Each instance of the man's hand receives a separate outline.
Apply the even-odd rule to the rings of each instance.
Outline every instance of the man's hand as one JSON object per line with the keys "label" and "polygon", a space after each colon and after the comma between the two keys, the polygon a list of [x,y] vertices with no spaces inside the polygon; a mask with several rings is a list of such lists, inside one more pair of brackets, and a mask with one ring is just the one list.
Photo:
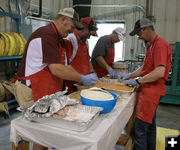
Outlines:
{"label": "man's hand", "polygon": [[98,77],[96,73],[97,72],[94,72],[89,74],[93,79],[94,80],[98,81]]}
{"label": "man's hand", "polygon": [[127,81],[122,82],[126,85],[131,86],[136,86],[140,84],[136,81],[138,80],[130,80],[128,81]]}
{"label": "man's hand", "polygon": [[130,78],[130,74],[119,74],[118,76],[118,80],[120,83],[120,79],[124,80],[128,80]]}
{"label": "man's hand", "polygon": [[94,74],[93,72],[92,74],[84,75],[82,75],[79,83],[83,84],[84,85],[90,86],[95,84],[96,82],[97,84],[98,79],[96,73]]}
{"label": "man's hand", "polygon": [[109,73],[111,78],[116,79],[117,79],[118,75],[112,68],[110,68],[108,69],[108,73]]}

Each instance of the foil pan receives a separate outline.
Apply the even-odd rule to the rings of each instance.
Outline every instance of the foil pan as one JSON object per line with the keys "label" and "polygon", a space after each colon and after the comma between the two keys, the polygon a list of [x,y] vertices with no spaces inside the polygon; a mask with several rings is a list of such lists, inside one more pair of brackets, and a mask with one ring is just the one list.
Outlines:
{"label": "foil pan", "polygon": [[101,107],[95,107],[78,104],[77,105],[67,106],[51,116],[52,117],[44,118],[33,118],[33,121],[40,123],[41,123],[59,128],[67,129],[68,130],[79,131],[81,132],[87,130],[93,123],[96,119],[102,109]]}
{"label": "foil pan", "polygon": [[63,108],[67,105],[72,105],[80,103],[75,99],[72,99],[67,96],[68,95],[63,95],[67,92],[65,91],[61,91],[63,92],[58,92],[54,94],[48,95],[45,96],[40,99],[32,104],[26,104],[28,105],[18,107],[17,110],[21,111],[24,118],[26,118],[28,120],[33,120],[33,118],[38,117],[49,117]]}

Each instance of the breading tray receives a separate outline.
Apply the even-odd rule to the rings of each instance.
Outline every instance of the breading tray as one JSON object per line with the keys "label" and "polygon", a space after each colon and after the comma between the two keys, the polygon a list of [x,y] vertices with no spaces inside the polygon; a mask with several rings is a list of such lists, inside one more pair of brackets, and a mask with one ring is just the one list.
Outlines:
{"label": "breading tray", "polygon": [[104,89],[105,89],[112,92],[117,93],[115,94],[119,95],[120,98],[125,99],[129,97],[135,90],[135,88],[131,88],[133,89],[127,91],[125,90],[120,90],[116,89],[118,90],[112,89],[110,89],[109,86],[113,87],[112,86],[114,85],[115,86],[119,85],[120,86],[124,85],[121,83],[117,83],[119,84],[113,84],[105,86]]}
{"label": "breading tray", "polygon": [[32,122],[33,121],[36,122],[41,123],[52,126],[59,128],[61,128],[69,130],[78,131],[82,131],[80,132],[87,130],[93,123],[96,119],[99,114],[99,112],[103,109],[99,107],[94,107],[78,104],[76,105],[72,106],[80,112],[84,112],[93,114],[91,118],[89,118],[89,120],[85,122],[72,121],[66,120],[62,118],[58,118],[58,119],[51,116],[52,117],[44,118],[33,118]]}

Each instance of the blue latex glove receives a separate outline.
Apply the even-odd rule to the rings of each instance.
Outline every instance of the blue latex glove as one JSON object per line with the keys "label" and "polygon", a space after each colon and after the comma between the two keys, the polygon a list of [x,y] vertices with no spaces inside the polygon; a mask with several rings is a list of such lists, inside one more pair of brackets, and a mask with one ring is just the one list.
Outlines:
{"label": "blue latex glove", "polygon": [[91,74],[87,74],[89,75],[82,75],[80,81],[78,82],[84,85],[89,86],[96,84],[94,83],[97,83],[98,79],[97,78],[96,79],[97,75],[95,76]]}
{"label": "blue latex glove", "polygon": [[122,82],[126,85],[131,86],[137,86],[138,84],[136,80],[128,80],[130,81],[126,81]]}
{"label": "blue latex glove", "polygon": [[109,73],[111,78],[117,79],[118,78],[118,74],[111,68],[108,69],[108,73]]}
{"label": "blue latex glove", "polygon": [[89,74],[92,78],[93,80],[98,81],[98,77],[96,73],[94,72],[90,74]]}
{"label": "blue latex glove", "polygon": [[124,80],[128,80],[130,78],[130,74],[119,74],[118,76],[118,80],[120,83],[120,79]]}

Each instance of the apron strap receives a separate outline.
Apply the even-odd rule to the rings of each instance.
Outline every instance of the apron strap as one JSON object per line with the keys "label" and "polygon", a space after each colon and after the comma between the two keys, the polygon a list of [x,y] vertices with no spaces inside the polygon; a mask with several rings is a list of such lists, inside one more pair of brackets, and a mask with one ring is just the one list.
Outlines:
{"label": "apron strap", "polygon": [[111,35],[109,35],[109,47],[112,48],[111,45]]}
{"label": "apron strap", "polygon": [[30,76],[22,77],[18,77],[17,75],[16,79],[19,80],[19,79],[28,80],[30,79]]}

